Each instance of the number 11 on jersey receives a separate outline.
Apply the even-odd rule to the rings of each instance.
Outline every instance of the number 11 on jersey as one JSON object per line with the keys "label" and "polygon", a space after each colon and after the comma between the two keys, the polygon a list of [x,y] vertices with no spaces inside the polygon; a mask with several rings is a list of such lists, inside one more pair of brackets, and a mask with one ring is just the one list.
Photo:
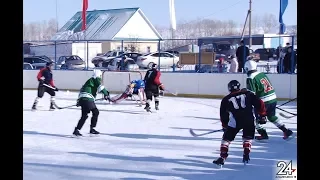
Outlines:
{"label": "number 11 on jersey", "polygon": [[[239,109],[241,106],[241,108],[245,108],[246,106],[245,100],[246,96],[245,94],[240,94],[242,95],[239,95],[235,97],[231,97],[229,100],[231,103],[232,101],[233,106],[235,109]],[[238,102],[239,100],[240,102],[239,104]],[[240,107],[239,105],[240,104]]]}

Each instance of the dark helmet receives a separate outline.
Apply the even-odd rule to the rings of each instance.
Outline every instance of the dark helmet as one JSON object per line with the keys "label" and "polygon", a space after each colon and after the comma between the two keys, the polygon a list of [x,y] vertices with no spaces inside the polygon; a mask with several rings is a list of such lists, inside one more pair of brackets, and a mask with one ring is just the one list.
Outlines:
{"label": "dark helmet", "polygon": [[236,80],[231,80],[228,84],[228,88],[229,92],[239,91],[240,89],[240,83]]}
{"label": "dark helmet", "polygon": [[48,62],[47,61],[46,66],[50,66],[53,65],[53,62]]}

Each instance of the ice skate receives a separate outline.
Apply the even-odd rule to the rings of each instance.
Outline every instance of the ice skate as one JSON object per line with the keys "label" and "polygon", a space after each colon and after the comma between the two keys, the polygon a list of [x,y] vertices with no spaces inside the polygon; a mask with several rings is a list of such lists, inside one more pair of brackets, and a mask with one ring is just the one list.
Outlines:
{"label": "ice skate", "polygon": [[82,137],[82,135],[79,130],[75,128],[74,133],[73,131],[73,136],[76,137]]}
{"label": "ice skate", "polygon": [[51,111],[53,111],[57,108],[55,108],[53,103],[50,103],[50,107],[49,110]]}
{"label": "ice skate", "polygon": [[256,136],[255,135],[255,140],[259,142],[267,142],[269,138],[267,133],[265,129],[259,129],[257,130],[260,135]]}
{"label": "ice skate", "polygon": [[288,141],[294,138],[295,136],[293,132],[289,129],[288,129],[284,132],[284,135],[283,139],[287,141]]}
{"label": "ice skate", "polygon": [[144,109],[148,112],[151,113],[151,109],[150,106],[146,106]]}
{"label": "ice skate", "polygon": [[213,161],[213,164],[215,164],[219,167],[217,168],[222,168],[223,164],[224,166],[225,159],[221,157],[217,158],[219,159]]}
{"label": "ice skate", "polygon": [[244,154],[243,156],[243,160],[242,161],[244,164],[245,166],[248,162],[249,164],[250,159],[249,154]]}
{"label": "ice skate", "polygon": [[90,132],[90,136],[99,136],[100,132],[97,131],[93,128],[91,128],[89,134]]}
{"label": "ice skate", "polygon": [[34,103],[31,109],[32,111],[36,111],[37,110],[36,105],[36,103]]}

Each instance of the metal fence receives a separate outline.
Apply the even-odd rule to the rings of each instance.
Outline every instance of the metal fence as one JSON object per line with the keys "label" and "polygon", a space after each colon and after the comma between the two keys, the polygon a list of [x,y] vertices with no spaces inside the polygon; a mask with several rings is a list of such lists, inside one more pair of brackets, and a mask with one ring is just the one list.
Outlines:
{"label": "metal fence", "polygon": [[[113,71],[119,69],[118,63],[120,62],[120,69],[125,70],[122,67],[124,64],[120,56],[115,64],[110,60],[124,53],[131,53],[128,57],[133,59],[139,66],[139,71],[145,71],[153,63],[158,64],[158,68],[163,72],[194,73],[244,73],[243,69],[239,68],[235,70],[232,68],[235,62],[241,67],[248,58],[256,60],[258,64],[258,70],[267,73],[296,73],[297,55],[295,43],[295,37],[282,35],[269,37],[255,35],[250,38],[246,36],[242,38],[244,45],[248,47],[249,53],[244,48],[240,48],[241,37],[207,37],[195,39],[167,39],[161,40],[139,39],[113,40],[107,40],[93,41],[89,40],[75,41],[32,41],[24,42],[24,69],[38,69],[44,66],[44,59],[50,59],[54,61],[54,69],[69,70],[90,70],[94,68],[99,68]],[[71,59],[85,62],[82,64],[76,63],[77,66],[67,67],[67,61]],[[149,53],[158,53],[155,55],[142,58],[141,56]],[[162,52],[168,52],[175,56],[169,55]],[[143,63],[141,59],[147,59]],[[291,44],[288,47],[287,43]],[[231,55],[234,55],[234,60]],[[30,63],[30,68],[27,68]],[[249,46],[251,40],[251,46]]]}

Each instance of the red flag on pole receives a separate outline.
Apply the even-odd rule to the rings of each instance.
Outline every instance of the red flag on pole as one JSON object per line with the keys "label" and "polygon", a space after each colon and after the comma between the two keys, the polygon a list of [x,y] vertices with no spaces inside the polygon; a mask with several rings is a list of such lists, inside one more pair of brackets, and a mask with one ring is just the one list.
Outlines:
{"label": "red flag on pole", "polygon": [[83,0],[83,4],[82,15],[82,31],[86,30],[86,12],[88,8],[88,0]]}

